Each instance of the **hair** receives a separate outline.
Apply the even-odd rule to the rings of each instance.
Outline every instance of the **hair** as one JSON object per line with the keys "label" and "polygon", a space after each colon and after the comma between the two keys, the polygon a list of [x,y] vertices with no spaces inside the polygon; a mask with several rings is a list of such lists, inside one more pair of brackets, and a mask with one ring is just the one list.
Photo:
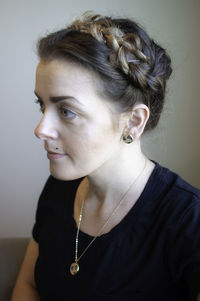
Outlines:
{"label": "hair", "polygon": [[38,41],[37,48],[39,58],[43,60],[54,59],[64,59],[78,64],[90,70],[94,71],[100,80],[102,89],[102,94],[115,103],[120,112],[127,112],[131,110],[136,103],[142,103],[148,105],[150,112],[150,117],[145,127],[145,131],[155,128],[159,120],[163,108],[166,88],[166,81],[170,76],[172,71],[170,58],[164,49],[152,40],[142,28],[135,22],[129,19],[105,17],[100,15],[95,15],[87,12],[82,15],[66,28],[49,34]]}

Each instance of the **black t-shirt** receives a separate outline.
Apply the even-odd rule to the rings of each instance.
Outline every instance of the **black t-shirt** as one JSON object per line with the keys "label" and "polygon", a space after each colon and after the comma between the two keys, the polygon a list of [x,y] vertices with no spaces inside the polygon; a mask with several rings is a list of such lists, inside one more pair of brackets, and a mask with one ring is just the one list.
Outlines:
{"label": "black t-shirt", "polygon": [[[128,300],[139,301],[147,300],[160,301],[196,300],[198,292],[200,292],[200,190],[193,187],[176,174],[157,163],[139,199],[120,223],[109,232],[98,237],[79,261],[80,271],[74,277],[70,273],[70,264],[74,262],[75,250],[75,240],[77,228],[73,215],[73,204],[77,187],[82,179],[70,181],[60,181],[50,176],[44,188],[39,200],[36,216],[36,222],[33,229],[33,237],[39,244],[39,255],[35,269],[35,279],[38,291],[42,300],[48,301],[77,300],[85,300],[124,301]],[[79,235],[79,249],[78,256],[82,253],[93,237],[81,231]]]}

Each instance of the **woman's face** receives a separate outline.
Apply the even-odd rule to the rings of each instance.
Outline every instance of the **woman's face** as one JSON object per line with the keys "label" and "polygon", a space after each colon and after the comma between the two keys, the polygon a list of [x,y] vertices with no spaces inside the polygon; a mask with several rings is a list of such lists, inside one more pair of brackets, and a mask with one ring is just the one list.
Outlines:
{"label": "woman's face", "polygon": [[[97,92],[97,80],[93,74],[82,67],[62,60],[52,60],[46,62],[40,61],[37,67],[35,93],[38,99],[43,115],[35,131],[36,136],[44,141],[44,146],[50,161],[50,170],[53,176],[62,180],[71,180],[85,176],[101,170],[109,165],[117,162],[118,155],[123,143],[121,140],[124,123],[119,115],[115,115],[111,110],[111,104],[101,98]],[[115,121],[117,117],[117,127]]]}

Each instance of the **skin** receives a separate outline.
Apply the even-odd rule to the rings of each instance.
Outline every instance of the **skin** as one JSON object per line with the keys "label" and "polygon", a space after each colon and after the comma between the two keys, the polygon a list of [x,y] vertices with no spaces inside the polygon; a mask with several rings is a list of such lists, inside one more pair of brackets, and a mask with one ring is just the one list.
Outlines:
{"label": "skin", "polygon": [[[103,233],[110,231],[127,213],[135,203],[142,192],[154,168],[154,164],[147,159],[146,166],[141,177],[137,178],[144,167],[145,157],[141,150],[140,140],[149,116],[149,110],[144,104],[138,104],[134,106],[131,112],[125,114],[117,115],[114,108],[108,100],[101,98],[97,92],[99,86],[98,79],[90,72],[81,67],[65,61],[57,60],[41,61],[37,67],[35,91],[38,97],[43,116],[35,130],[35,135],[44,142],[44,146],[46,150],[64,155],[57,160],[50,158],[50,170],[53,176],[62,180],[70,180],[85,177],[78,188],[74,204],[74,218],[78,224],[81,202],[85,199],[84,213],[81,225],[81,230],[93,236],[102,225],[118,203],[133,181],[137,180],[127,195],[124,203],[112,219],[111,223],[105,228]],[[38,244],[31,239],[12,297],[12,301],[39,300],[34,281],[34,268],[38,255]],[[122,139],[124,134],[131,134],[134,139],[134,143],[128,144],[124,143]],[[51,97],[64,95],[72,98],[53,103]]]}
{"label": "skin", "polygon": [[38,244],[34,241],[33,237],[29,243],[20,271],[18,275],[16,283],[12,294],[11,301],[37,301],[41,300],[37,292],[34,279],[34,270],[39,251],[38,250]]}
{"label": "skin", "polygon": [[[62,180],[70,180],[85,177],[78,190],[74,204],[74,218],[78,222],[82,199],[85,198],[85,209],[87,213],[82,220],[81,229],[93,236],[113,210],[129,187],[144,167],[145,157],[140,148],[140,139],[149,116],[149,109],[143,104],[136,104],[131,112],[121,114],[117,113],[111,102],[107,99],[103,99],[98,90],[100,85],[97,76],[84,68],[70,62],[55,59],[50,61],[40,61],[37,68],[35,92],[38,97],[43,115],[35,131],[35,135],[44,142],[45,150],[66,154],[61,158],[54,160],[50,159],[50,171],[53,176]],[[116,214],[111,223],[105,230],[106,233],[119,222],[131,208],[143,190],[154,167],[153,163],[147,159],[147,166],[143,175],[130,193],[125,206],[120,210],[120,214]],[[126,144],[122,139],[124,134],[131,134],[134,138],[134,143]],[[64,100],[52,103],[52,97],[67,96]]]}
{"label": "skin", "polygon": [[[65,180],[70,180],[91,174],[102,168],[107,161],[117,154],[118,150],[118,142],[120,139],[120,130],[118,133],[113,131],[113,122],[111,117],[111,113],[106,102],[97,97],[95,89],[95,81],[91,75],[81,68],[65,62],[53,61],[46,63],[40,62],[37,69],[36,82],[35,90],[40,99],[43,116],[35,131],[36,136],[44,141],[45,149],[61,153],[68,154],[60,160],[50,160],[50,169],[52,174],[57,178]],[[62,96],[60,95],[72,96],[69,100],[59,102],[55,105],[50,102],[50,96]]]}
{"label": "skin", "polygon": [[[118,127],[116,130],[113,120],[114,110],[111,111],[112,104],[98,96],[96,90],[97,85],[93,75],[81,67],[65,61],[54,60],[45,62],[41,61],[37,67],[35,91],[39,97],[39,101],[43,112],[43,116],[35,131],[36,136],[44,141],[45,149],[57,152],[69,154],[60,160],[50,161],[50,169],[53,175],[59,179],[68,180],[77,178],[88,175],[95,176],[98,172],[105,176],[105,172],[106,164],[112,163],[116,164],[116,158],[124,156],[129,148],[121,139],[125,131],[128,115],[120,115],[114,118],[118,118]],[[59,96],[61,95],[73,96],[73,98],[60,102],[55,105],[50,102],[50,96]],[[144,114],[142,128],[146,123],[149,113],[147,107],[143,105],[138,105],[137,110]],[[139,138],[143,130],[135,127],[135,138]],[[62,109],[67,109],[74,113],[61,112]],[[135,124],[139,121],[135,119]]]}

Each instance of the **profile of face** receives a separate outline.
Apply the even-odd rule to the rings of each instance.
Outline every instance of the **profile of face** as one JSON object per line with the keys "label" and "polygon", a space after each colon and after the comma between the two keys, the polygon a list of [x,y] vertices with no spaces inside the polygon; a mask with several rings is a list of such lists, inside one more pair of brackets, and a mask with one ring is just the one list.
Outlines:
{"label": "profile of face", "polygon": [[123,144],[122,139],[123,130],[125,122],[120,113],[116,115],[112,109],[113,105],[101,97],[97,90],[97,86],[98,80],[93,73],[78,65],[66,61],[53,59],[49,61],[40,61],[37,68],[36,77],[35,93],[37,97],[43,114],[41,119],[35,130],[35,135],[43,141],[50,163],[50,171],[53,176],[62,180],[70,180],[82,177],[97,172],[103,168],[110,166],[116,162],[121,148]]}

